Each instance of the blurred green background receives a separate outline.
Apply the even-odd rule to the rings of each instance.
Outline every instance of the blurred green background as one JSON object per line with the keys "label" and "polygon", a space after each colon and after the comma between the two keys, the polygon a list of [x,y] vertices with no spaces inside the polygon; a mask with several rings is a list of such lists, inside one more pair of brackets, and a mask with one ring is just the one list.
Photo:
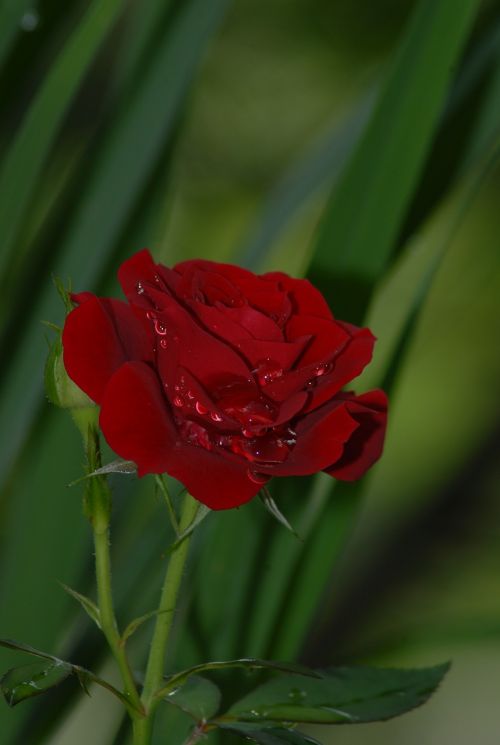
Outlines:
{"label": "blurred green background", "polygon": [[[277,269],[309,277],[323,289],[337,317],[370,325],[379,339],[374,361],[356,385],[358,391],[381,385],[391,393],[390,424],[384,458],[361,483],[335,486],[329,478],[283,480],[273,488],[277,502],[306,541],[299,543],[254,502],[234,512],[209,516],[198,532],[169,664],[172,668],[213,657],[257,655],[300,660],[318,666],[348,661],[400,666],[453,661],[452,671],[430,705],[390,723],[316,730],[325,745],[497,744],[499,739],[500,637],[500,208],[500,2],[466,0],[178,0],[3,0],[0,4],[0,320],[2,359],[0,374],[0,636],[13,637],[115,676],[100,639],[59,583],[93,594],[90,534],[81,512],[79,488],[66,486],[82,473],[79,437],[64,412],[53,410],[44,399],[42,383],[48,321],[61,323],[63,312],[50,279],[54,273],[81,289],[117,294],[115,271],[121,259],[145,245],[166,265],[193,256],[240,263],[257,271]],[[167,520],[150,479],[115,478],[113,553],[117,606],[122,623],[154,607],[170,534]],[[0,701],[0,745],[117,745],[128,742],[118,707],[104,692],[86,700],[70,682],[49,695],[11,710]],[[186,722],[166,707],[158,724],[155,743],[182,742]],[[146,628],[134,637],[133,662],[140,670],[149,638]],[[254,682],[239,676],[219,679],[229,694]],[[19,654],[1,651],[0,669],[22,662]]]}

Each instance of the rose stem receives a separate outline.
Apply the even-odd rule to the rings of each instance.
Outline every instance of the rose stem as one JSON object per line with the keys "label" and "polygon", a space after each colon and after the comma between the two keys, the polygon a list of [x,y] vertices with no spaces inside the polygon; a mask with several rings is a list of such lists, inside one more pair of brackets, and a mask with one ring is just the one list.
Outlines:
{"label": "rose stem", "polygon": [[[124,695],[129,702],[128,713],[132,719],[144,716],[142,704],[130,668],[124,647],[121,641],[113,605],[111,579],[111,566],[109,540],[110,518],[110,495],[105,477],[100,477],[88,482],[84,504],[84,510],[89,518],[93,530],[97,592],[100,626],[120,670],[124,687]],[[87,459],[88,470],[90,474],[101,466],[100,441],[97,420],[97,408],[72,411],[74,420],[82,435]]]}
{"label": "rose stem", "polygon": [[[189,534],[175,546],[172,551],[166,573],[161,595],[147,666],[143,691],[141,699],[147,717],[134,719],[134,745],[149,745],[151,740],[153,717],[159,701],[155,699],[155,693],[161,686],[163,680],[165,655],[183,572],[188,553],[191,534]],[[179,527],[180,534],[187,530],[195,518],[200,504],[186,492],[184,499]]]}
{"label": "rose stem", "polygon": [[100,615],[100,625],[119,667],[124,685],[124,694],[132,705],[128,710],[132,720],[143,716],[139,713],[143,708],[129,665],[124,646],[122,645],[113,605],[111,583],[111,571],[109,541],[109,525],[103,525],[99,520],[94,525],[94,540],[98,603]]}

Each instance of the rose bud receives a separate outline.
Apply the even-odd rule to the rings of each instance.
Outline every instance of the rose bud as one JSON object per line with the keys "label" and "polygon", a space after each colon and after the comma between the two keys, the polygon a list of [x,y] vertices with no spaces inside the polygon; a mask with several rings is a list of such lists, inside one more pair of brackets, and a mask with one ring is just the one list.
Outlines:
{"label": "rose bud", "polygon": [[95,408],[93,402],[78,385],[76,385],[66,372],[63,360],[63,352],[61,340],[58,339],[51,344],[45,367],[44,375],[45,389],[47,397],[51,403],[59,407],[72,410],[77,409],[86,409],[90,407]]}
{"label": "rose bud", "polygon": [[341,480],[357,480],[380,456],[385,435],[387,399],[380,389],[358,396],[342,390],[370,361],[375,338],[370,331],[335,319],[322,295],[308,281],[277,272],[257,275],[236,266],[202,260],[184,261],[171,269],[156,263],[145,249],[131,257],[119,269],[119,278],[128,302],[85,294],[71,296],[78,305],[68,316],[63,332],[64,364],[72,380],[101,407],[99,424],[107,441],[118,455],[137,464],[139,475],[165,472],[181,481],[196,499],[214,509],[234,508],[253,498],[272,476],[309,475],[321,470]]}

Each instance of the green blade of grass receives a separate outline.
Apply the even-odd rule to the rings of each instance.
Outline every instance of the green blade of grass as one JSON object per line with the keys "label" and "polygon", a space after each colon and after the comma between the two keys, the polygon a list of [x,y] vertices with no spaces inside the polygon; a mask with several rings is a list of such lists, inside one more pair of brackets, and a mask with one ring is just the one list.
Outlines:
{"label": "green blade of grass", "polygon": [[[422,236],[423,250],[417,251],[415,247],[402,256],[394,272],[394,280],[382,285],[372,311],[368,316],[368,323],[377,329],[378,336],[384,341],[376,355],[375,364],[361,377],[362,390],[379,385],[386,375],[387,369],[395,365],[400,368],[406,356],[398,341],[405,339],[405,348],[412,338],[419,310],[423,307],[434,278],[480,187],[500,157],[500,149],[496,146],[485,161],[460,186],[431,230]],[[288,620],[276,640],[271,653],[285,659],[296,656],[331,573],[336,559],[348,540],[361,503],[370,484],[370,480],[357,486],[339,484],[327,504],[320,521],[316,524],[312,538],[288,589],[288,598],[281,610]],[[337,532],[339,500],[342,511],[343,530]],[[331,537],[334,525],[336,529],[336,537]],[[392,371],[392,380],[396,379],[396,371]]]}
{"label": "green blade of grass", "polygon": [[[255,270],[260,268],[277,241],[292,222],[300,218],[303,211],[313,199],[323,198],[323,191],[337,181],[345,164],[357,145],[373,106],[374,90],[362,94],[353,111],[342,124],[313,143],[304,155],[290,166],[265,198],[264,205],[237,253],[237,262]],[[458,126],[456,120],[464,103],[479,87],[490,69],[495,66],[500,40],[500,22],[489,26],[476,42],[467,57],[449,96],[441,121],[440,131],[444,137]],[[466,170],[468,166],[474,159],[475,148],[471,142],[467,149],[472,154],[464,156],[462,170]],[[496,84],[497,78],[494,74],[490,87]],[[493,127],[493,120],[484,112],[486,118]],[[495,104],[490,101],[490,105],[495,109]],[[440,167],[439,161],[433,168]],[[448,171],[450,166],[443,166]],[[485,129],[486,137],[489,129]]]}
{"label": "green blade of grass", "polygon": [[0,258],[0,273],[4,278],[12,253],[16,247],[16,240],[20,229],[26,220],[26,211],[64,117],[82,81],[100,46],[121,13],[123,8],[122,0],[94,0],[77,26],[53,64],[37,94],[13,142],[8,150],[0,171],[0,233],[3,237]]}
{"label": "green blade of grass", "polygon": [[[453,0],[421,0],[414,13],[368,128],[326,210],[309,271],[310,278],[322,287],[334,284],[335,289],[344,287],[344,292],[337,292],[336,310],[339,316],[354,321],[362,318],[370,292],[370,288],[383,270],[393,249],[410,200],[423,167],[442,109],[453,70],[468,35],[479,4],[477,0],[465,0],[458,4]],[[353,283],[364,300],[352,308]]]}
{"label": "green blade of grass", "polygon": [[342,124],[313,145],[303,158],[293,164],[271,191],[259,216],[244,244],[239,251],[237,263],[256,269],[260,266],[270,247],[281,233],[291,218],[295,220],[304,206],[326,183],[331,184],[340,173],[358,140],[371,114],[374,100],[374,92],[370,91],[363,95],[353,111]]}
{"label": "green blade of grass", "polygon": [[0,8],[0,66],[4,64],[5,59],[9,53],[21,29],[21,24],[24,14],[33,8],[33,0],[4,0]]}
{"label": "green blade of grass", "polygon": [[[332,293],[332,276],[344,281],[354,275],[363,280],[369,292],[383,271],[427,153],[447,95],[451,68],[459,55],[474,17],[477,2],[465,2],[457,15],[455,4],[447,0],[436,2],[423,0],[417,7],[367,130],[327,208],[324,222],[309,271],[310,278],[321,287],[327,286]],[[290,581],[304,553],[295,546],[273,551],[287,571],[279,571],[280,583],[274,583],[271,571],[257,594],[250,632],[252,654],[266,654],[272,642],[279,619],[285,617],[291,623],[290,614],[282,612]],[[356,294],[357,309],[343,316],[341,294],[336,292],[335,312],[350,320],[362,317],[369,294]],[[321,505],[314,518],[314,525],[318,524],[327,500]],[[297,611],[300,619],[310,618],[311,606],[304,612]],[[348,515],[342,518],[346,530],[351,521]],[[344,287],[344,298],[353,294],[349,284],[347,292]],[[441,44],[444,28],[446,32],[447,44]],[[277,545],[283,543],[283,536],[276,536]],[[273,612],[262,612],[269,605],[273,606]],[[321,524],[331,526],[330,521],[321,520]],[[328,573],[333,564],[326,562]]]}
{"label": "green blade of grass", "polygon": [[[60,276],[73,278],[75,287],[93,287],[110,255],[132,208],[142,191],[161,151],[172,132],[179,112],[207,42],[211,38],[223,16],[229,0],[215,0],[209,4],[202,0],[193,0],[183,8],[170,33],[165,36],[133,99],[122,112],[99,154],[92,174],[62,248],[62,257],[52,269]],[[42,370],[45,350],[40,324],[41,319],[57,319],[61,313],[49,277],[44,277],[44,286],[23,331],[23,343],[11,360],[0,404],[0,429],[5,435],[3,439],[7,445],[1,452],[1,472],[5,474],[23,443],[41,399],[41,377],[38,385],[32,380],[33,370]]]}
{"label": "green blade of grass", "polygon": [[470,138],[462,167],[462,171],[466,173],[491,145],[500,130],[500,52],[500,28],[492,40],[496,42],[495,49],[497,62],[489,83],[487,93],[484,97],[472,137]]}

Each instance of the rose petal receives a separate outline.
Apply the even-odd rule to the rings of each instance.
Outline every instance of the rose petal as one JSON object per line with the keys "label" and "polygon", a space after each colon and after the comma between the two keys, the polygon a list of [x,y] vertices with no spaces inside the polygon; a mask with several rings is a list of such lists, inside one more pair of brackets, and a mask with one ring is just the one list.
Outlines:
{"label": "rose petal", "polygon": [[293,394],[281,404],[279,411],[273,426],[278,426],[290,421],[294,417],[304,408],[308,398],[308,394],[304,392],[300,392]]}
{"label": "rose petal", "polygon": [[165,386],[165,391],[173,408],[174,415],[178,414],[191,419],[196,419],[212,430],[226,430],[237,431],[241,429],[241,424],[227,415],[213,400],[212,396],[207,392],[194,375],[186,368],[180,366],[176,369],[175,386]]}
{"label": "rose petal", "polygon": [[327,319],[333,319],[332,313],[326,301],[323,296],[308,280],[293,278],[284,273],[278,272],[272,272],[262,275],[262,278],[275,282],[279,280],[280,286],[289,293],[296,313],[317,316]]}
{"label": "rose petal", "polygon": [[345,394],[345,405],[350,414],[358,423],[358,427],[346,444],[341,458],[331,467],[325,470],[331,475],[338,479],[348,481],[359,479],[379,458],[382,453],[385,435],[387,416],[387,398],[384,392],[380,390],[374,390],[368,393],[358,396],[350,394]]}
{"label": "rose petal", "polygon": [[110,378],[121,365],[130,360],[153,360],[153,347],[152,336],[126,303],[117,300],[98,298],[92,295],[82,294],[79,298],[85,298],[81,305],[71,311],[66,320],[62,335],[65,367],[71,379],[95,401],[100,404],[105,387]]}
{"label": "rose petal", "polygon": [[188,302],[188,305],[197,316],[205,327],[212,333],[221,338],[233,344],[243,339],[254,339],[249,331],[233,320],[219,308],[205,305],[195,302]]}
{"label": "rose petal", "polygon": [[222,308],[218,306],[228,317],[232,321],[237,323],[245,329],[256,339],[264,341],[283,341],[283,334],[281,329],[276,322],[264,314],[248,305],[234,308]]}
{"label": "rose petal", "polygon": [[246,301],[238,287],[214,268],[209,271],[197,262],[193,262],[182,272],[181,280],[176,288],[177,294],[185,300],[194,300],[202,304],[214,305],[221,302],[223,306],[231,307],[243,305]]}
{"label": "rose petal", "polygon": [[147,364],[139,362],[131,362],[123,365],[111,378],[104,393],[100,416],[100,426],[109,445],[122,458],[133,461],[137,464],[139,477],[149,473],[162,473],[168,471],[177,437],[176,431],[168,404],[162,393],[160,382],[156,374]]}
{"label": "rose petal", "polygon": [[350,415],[343,400],[336,400],[309,414],[299,419],[295,428],[296,432],[296,443],[286,461],[280,464],[265,466],[258,469],[264,473],[275,475],[308,475],[324,469],[342,455],[344,445],[349,439],[358,426],[358,422]]}
{"label": "rose petal", "polygon": [[312,396],[307,409],[312,410],[323,404],[340,391],[342,387],[357,377],[371,360],[375,341],[373,334],[366,328],[360,328],[339,322],[342,326],[350,331],[352,335],[351,339],[340,352],[335,359],[332,371],[318,380],[316,387],[312,389]]}
{"label": "rose petal", "polygon": [[241,279],[255,279],[255,275],[251,272],[238,266],[201,259],[182,261],[174,266],[174,270],[182,275],[194,269],[202,269],[210,272],[214,272],[223,276],[236,283]]}
{"label": "rose petal", "polygon": [[257,367],[259,362],[266,360],[271,361],[278,367],[281,367],[285,371],[289,370],[295,363],[309,342],[311,337],[307,337],[291,342],[270,342],[253,339],[237,341],[236,346],[245,357],[253,368]]}
{"label": "rose petal", "polygon": [[238,280],[238,285],[251,306],[264,313],[274,320],[280,327],[284,326],[292,311],[292,304],[287,292],[283,291],[277,284],[275,285],[268,281],[262,280],[259,276],[252,279]]}
{"label": "rose petal", "polygon": [[286,327],[286,335],[288,340],[294,340],[308,334],[312,336],[312,340],[300,362],[300,367],[331,359],[341,351],[351,339],[351,335],[337,322],[329,319],[325,319],[310,315],[296,315],[291,318]]}
{"label": "rose petal", "polygon": [[134,254],[121,265],[118,271],[118,278],[124,293],[131,303],[136,303],[141,299],[140,284],[146,282],[150,283],[154,285],[158,269],[148,249],[144,249]]}
{"label": "rose petal", "polygon": [[205,330],[193,316],[172,297],[165,295],[163,309],[158,315],[166,329],[165,339],[166,343],[165,350],[160,350],[157,358],[161,380],[169,385],[175,383],[175,370],[179,365],[193,371],[200,382],[209,390],[224,377],[226,381],[231,378],[244,378],[253,384],[253,379],[250,369],[241,356],[231,347]]}
{"label": "rose petal", "polygon": [[227,509],[239,506],[247,502],[256,495],[263,485],[252,480],[248,474],[248,464],[242,463],[232,459],[227,459],[217,451],[210,451],[191,445],[181,443],[176,446],[168,472],[172,476],[182,482],[192,496],[213,510]]}

